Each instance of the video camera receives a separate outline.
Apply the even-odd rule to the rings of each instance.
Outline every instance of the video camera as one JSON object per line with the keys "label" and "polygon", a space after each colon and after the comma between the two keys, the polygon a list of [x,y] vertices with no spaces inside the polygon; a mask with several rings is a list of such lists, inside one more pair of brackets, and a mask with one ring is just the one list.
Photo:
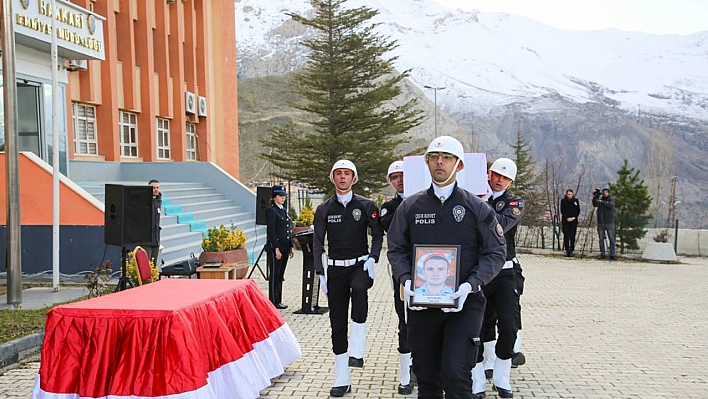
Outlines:
{"label": "video camera", "polygon": [[595,188],[592,194],[592,195],[594,198],[598,198],[600,197],[602,193],[601,189],[597,188]]}

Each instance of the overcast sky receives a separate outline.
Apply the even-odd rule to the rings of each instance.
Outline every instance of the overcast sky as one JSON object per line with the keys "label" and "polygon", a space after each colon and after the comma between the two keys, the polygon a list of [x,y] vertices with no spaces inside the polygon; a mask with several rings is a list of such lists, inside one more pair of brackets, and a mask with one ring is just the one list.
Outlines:
{"label": "overcast sky", "polygon": [[657,34],[689,34],[708,30],[708,0],[433,0],[450,8],[460,8],[464,10],[477,10],[485,12],[501,12],[528,17],[537,21],[565,30],[592,30],[612,28],[628,31],[636,31]]}

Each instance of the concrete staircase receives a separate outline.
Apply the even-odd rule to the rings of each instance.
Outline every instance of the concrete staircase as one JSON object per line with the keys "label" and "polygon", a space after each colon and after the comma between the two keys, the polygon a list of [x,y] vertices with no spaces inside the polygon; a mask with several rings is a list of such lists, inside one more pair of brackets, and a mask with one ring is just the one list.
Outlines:
{"label": "concrete staircase", "polygon": [[[255,224],[255,214],[246,212],[244,208],[217,191],[203,183],[190,183],[160,182],[163,199],[161,221],[161,244],[164,248],[161,254],[162,261],[167,265],[187,258],[193,253],[198,257],[201,250],[201,241],[208,228],[218,226],[222,224],[230,228],[232,224],[237,228],[244,230],[244,234],[248,237],[246,247],[253,258],[253,251],[256,257],[265,241],[266,227]],[[81,187],[105,204],[104,184],[88,183],[79,183]],[[145,185],[144,181],[137,182],[124,181],[107,183],[126,185]]]}

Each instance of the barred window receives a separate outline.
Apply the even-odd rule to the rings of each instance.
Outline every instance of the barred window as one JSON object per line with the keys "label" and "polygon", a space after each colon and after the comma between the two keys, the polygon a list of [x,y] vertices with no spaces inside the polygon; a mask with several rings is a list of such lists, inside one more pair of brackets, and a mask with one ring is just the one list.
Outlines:
{"label": "barred window", "polygon": [[138,158],[138,142],[137,119],[137,114],[125,111],[119,111],[119,122],[121,153],[122,157]]}
{"label": "barred window", "polygon": [[186,128],[186,160],[197,160],[196,153],[196,140],[195,125],[191,123],[187,123]]}
{"label": "barred window", "polygon": [[73,131],[74,155],[98,155],[98,147],[96,127],[96,107],[94,106],[78,103],[72,103]]}
{"label": "barred window", "polygon": [[170,137],[169,120],[162,118],[157,118],[157,158],[166,160],[170,159]]}

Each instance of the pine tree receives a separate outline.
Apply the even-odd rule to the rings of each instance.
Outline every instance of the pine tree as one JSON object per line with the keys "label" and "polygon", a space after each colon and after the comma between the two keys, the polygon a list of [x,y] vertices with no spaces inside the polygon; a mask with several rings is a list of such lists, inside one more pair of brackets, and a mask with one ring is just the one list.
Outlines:
{"label": "pine tree", "polygon": [[647,231],[645,228],[652,217],[648,212],[652,199],[648,192],[648,188],[645,184],[643,180],[639,178],[640,171],[628,166],[628,162],[625,158],[622,168],[617,171],[619,177],[616,182],[610,184],[611,193],[615,201],[615,210],[614,214],[617,239],[617,244],[620,249],[620,253],[624,253],[624,249],[639,249],[638,240],[644,237]]}
{"label": "pine tree", "polygon": [[385,58],[385,54],[398,47],[396,42],[374,32],[377,24],[369,22],[379,11],[366,7],[346,9],[342,6],[348,0],[312,0],[316,15],[311,19],[295,14],[288,14],[295,20],[314,30],[316,35],[303,43],[311,52],[307,66],[296,74],[292,88],[305,102],[291,105],[308,113],[310,120],[293,122],[273,129],[270,136],[261,140],[263,145],[278,150],[260,155],[280,169],[275,175],[282,179],[299,181],[322,193],[333,193],[333,186],[329,180],[330,167],[339,159],[348,159],[356,164],[360,181],[354,187],[360,194],[370,195],[386,186],[385,174],[389,164],[400,157],[395,154],[396,147],[407,139],[405,133],[422,121],[421,111],[416,109],[417,99],[396,107],[392,102],[401,92],[400,84],[409,74],[409,70],[397,75],[393,63],[397,57]]}
{"label": "pine tree", "polygon": [[547,208],[543,203],[543,196],[539,188],[540,177],[536,169],[536,162],[532,156],[532,145],[524,138],[522,130],[519,128],[517,132],[516,142],[511,145],[514,152],[515,160],[517,167],[517,173],[516,178],[510,190],[515,194],[524,199],[525,205],[524,224],[531,225],[536,225],[540,220]]}

